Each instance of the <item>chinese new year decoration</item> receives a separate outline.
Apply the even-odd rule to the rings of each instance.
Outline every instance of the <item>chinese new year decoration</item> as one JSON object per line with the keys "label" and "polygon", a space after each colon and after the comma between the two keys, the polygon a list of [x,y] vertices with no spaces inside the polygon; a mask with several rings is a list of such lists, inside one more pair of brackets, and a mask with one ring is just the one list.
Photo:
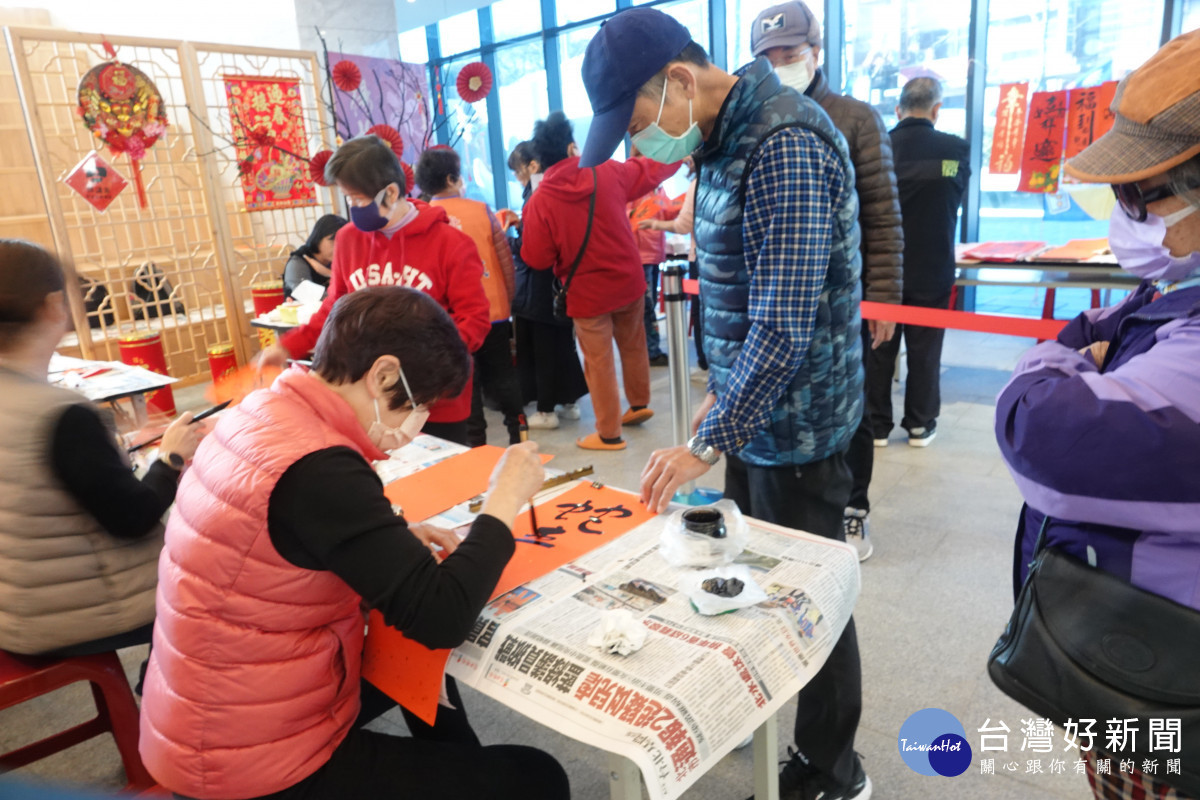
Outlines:
{"label": "chinese new year decoration", "polygon": [[1072,158],[1109,130],[1113,124],[1115,117],[1110,107],[1116,91],[1117,81],[1109,81],[1099,86],[1073,89],[1069,91],[1069,108],[1067,122],[1067,139],[1065,157]]}
{"label": "chinese new year decoration", "polygon": [[1051,194],[1057,192],[1064,146],[1064,133],[1067,108],[1067,91],[1035,92],[1030,99],[1029,121],[1024,144],[1019,191]]}
{"label": "chinese new year decoration", "polygon": [[1001,84],[999,105],[997,111],[989,168],[991,174],[1017,174],[1025,136],[1025,125],[1028,87],[1027,83]]}
{"label": "chinese new year decoration", "polygon": [[147,202],[140,164],[148,149],[162,137],[168,124],[162,97],[154,83],[139,69],[116,60],[114,50],[106,42],[106,48],[111,60],[90,69],[79,84],[77,111],[89,131],[115,154],[128,155],[140,206],[145,209]]}
{"label": "chinese new year decoration", "polygon": [[474,103],[485,98],[490,92],[493,82],[492,74],[489,68],[482,62],[473,62],[464,66],[460,71],[456,80],[456,88],[461,99],[468,103]]}
{"label": "chinese new year decoration", "polygon": [[247,210],[264,210],[316,205],[317,199],[311,179],[299,79],[240,76],[225,76],[224,81],[244,198]]}
{"label": "chinese new year decoration", "polygon": [[85,200],[98,210],[104,212],[117,196],[129,183],[107,162],[93,149],[64,179],[64,183],[77,192]]}

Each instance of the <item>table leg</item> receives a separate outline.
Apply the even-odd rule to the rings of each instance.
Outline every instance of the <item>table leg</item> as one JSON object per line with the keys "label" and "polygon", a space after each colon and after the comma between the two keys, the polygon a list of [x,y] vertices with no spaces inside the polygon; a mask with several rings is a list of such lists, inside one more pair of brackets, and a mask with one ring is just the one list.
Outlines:
{"label": "table leg", "polygon": [[755,800],[778,800],[779,796],[778,736],[777,715],[773,715],[756,729],[753,738],[754,794]]}
{"label": "table leg", "polygon": [[639,769],[632,761],[625,757],[609,753],[607,759],[607,764],[610,771],[610,800],[642,800],[641,775]]}
{"label": "table leg", "polygon": [[130,397],[131,406],[132,406],[135,425],[139,429],[148,423],[148,415],[147,411],[146,398],[144,394],[135,394]]}

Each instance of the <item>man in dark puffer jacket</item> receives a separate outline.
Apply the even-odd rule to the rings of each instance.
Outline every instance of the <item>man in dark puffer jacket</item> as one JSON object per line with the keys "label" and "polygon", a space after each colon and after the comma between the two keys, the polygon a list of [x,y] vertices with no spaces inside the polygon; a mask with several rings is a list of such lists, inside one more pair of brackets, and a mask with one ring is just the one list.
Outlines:
{"label": "man in dark puffer jacket", "polygon": [[[755,20],[750,34],[754,56],[765,56],[772,64],[781,82],[819,103],[846,139],[855,171],[861,233],[863,300],[897,304],[902,302],[902,267],[904,240],[890,138],[879,114],[869,105],[854,98],[832,92],[818,62],[822,41],[819,21],[802,1],[794,0],[764,10]],[[868,490],[873,468],[873,433],[865,415],[847,450],[847,461],[854,476],[854,485],[844,519],[846,539],[858,548],[860,561],[869,557],[873,549],[869,539],[867,516],[869,509]],[[896,323],[877,320],[864,320],[862,330],[864,355],[893,337]]]}

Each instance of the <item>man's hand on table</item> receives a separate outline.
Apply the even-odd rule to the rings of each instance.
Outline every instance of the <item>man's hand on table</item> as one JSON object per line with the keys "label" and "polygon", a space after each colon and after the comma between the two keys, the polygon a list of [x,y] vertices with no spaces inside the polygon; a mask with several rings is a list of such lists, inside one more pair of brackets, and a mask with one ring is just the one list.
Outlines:
{"label": "man's hand on table", "polygon": [[641,501],[654,513],[663,513],[680,486],[705,474],[712,467],[691,453],[686,444],[654,451],[641,475]]}

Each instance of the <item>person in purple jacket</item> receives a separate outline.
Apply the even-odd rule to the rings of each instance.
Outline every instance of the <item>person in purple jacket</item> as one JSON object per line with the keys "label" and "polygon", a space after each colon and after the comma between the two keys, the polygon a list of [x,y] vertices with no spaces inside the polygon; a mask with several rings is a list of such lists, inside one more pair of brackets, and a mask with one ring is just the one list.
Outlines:
{"label": "person in purple jacket", "polygon": [[[1110,220],[1109,243],[1121,267],[1143,279],[1137,290],[1116,306],[1086,311],[1066,326],[1056,339],[1027,351],[997,401],[996,434],[1003,455],[1026,502],[1019,525],[1014,580],[1019,590],[1044,525],[1045,543],[1177,603],[1200,609],[1200,212],[1200,30],[1176,38],[1120,83],[1112,103],[1115,119],[1112,130],[1066,164],[1067,173],[1083,182],[1112,184],[1118,203]],[[1155,780],[1143,774],[1095,774],[1096,750],[1086,755],[1095,796],[1164,796]]]}

